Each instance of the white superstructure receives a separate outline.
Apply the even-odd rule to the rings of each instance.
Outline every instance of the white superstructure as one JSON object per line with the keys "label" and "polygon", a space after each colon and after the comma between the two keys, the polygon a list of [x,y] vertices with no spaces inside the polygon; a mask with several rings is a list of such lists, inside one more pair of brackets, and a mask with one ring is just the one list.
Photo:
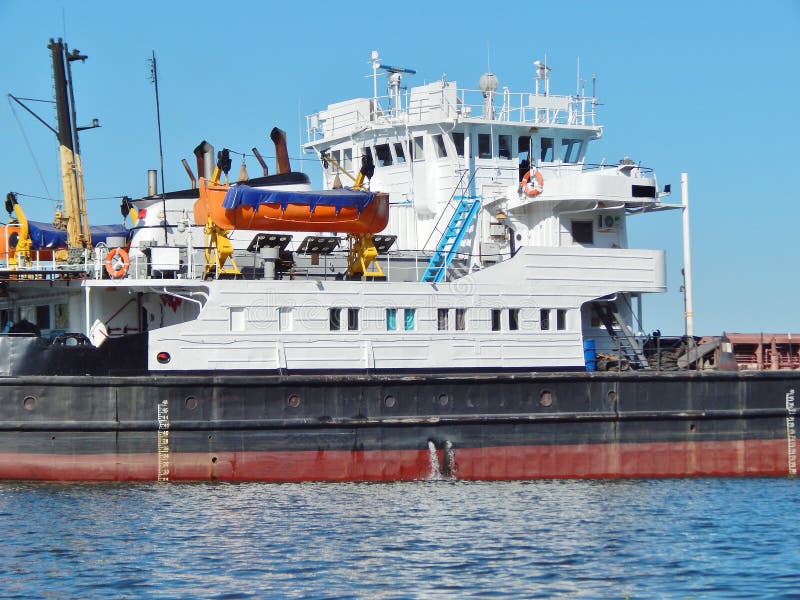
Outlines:
{"label": "white superstructure", "polygon": [[[643,368],[640,294],[666,291],[664,252],[626,247],[628,217],[634,213],[676,207],[663,203],[654,173],[626,157],[612,165],[586,162],[590,143],[603,135],[596,119],[594,97],[551,95],[547,66],[536,61],[533,90],[520,93],[501,88],[494,74],[483,74],[475,91],[444,80],[405,89],[400,77],[413,71],[385,66],[373,52],[374,96],[338,102],[308,117],[308,140],[304,147],[320,156],[325,189],[350,185],[362,166],[375,165],[369,189],[389,194],[390,217],[378,258],[384,277],[345,278],[348,263],[345,236],[334,233],[260,232],[293,238],[271,250],[251,240],[257,231],[232,231],[237,261],[250,269],[231,279],[204,270],[199,224],[190,222],[192,197],[138,201],[148,219],[130,243],[132,265],[121,277],[103,278],[103,255],[86,265],[91,277],[41,301],[44,283],[15,287],[14,301],[2,303],[4,320],[32,319],[46,333],[62,330],[92,333],[92,340],[147,331],[149,370],[434,370],[503,368],[534,369],[584,368],[587,340],[600,351],[619,353]],[[380,73],[388,72],[388,94],[377,96]]]}

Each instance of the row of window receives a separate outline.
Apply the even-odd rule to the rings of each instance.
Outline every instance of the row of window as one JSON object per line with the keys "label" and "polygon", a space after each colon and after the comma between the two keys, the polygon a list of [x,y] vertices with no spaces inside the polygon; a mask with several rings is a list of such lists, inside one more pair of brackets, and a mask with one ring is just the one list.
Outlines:
{"label": "row of window", "polygon": [[[447,158],[452,151],[445,138],[451,143],[458,157],[465,156],[465,134],[461,132],[452,132],[452,134],[436,134],[429,136],[414,136],[406,154],[406,142],[398,142],[379,144],[361,149],[362,155],[370,154],[376,166],[385,167],[395,164],[402,164],[409,160],[421,160],[425,159],[426,145],[436,158]],[[529,136],[518,136],[517,141],[517,156],[521,162],[529,164],[532,156],[541,162],[551,162],[555,161],[556,138],[549,137],[533,138]],[[496,157],[509,160],[513,158],[513,136],[508,134],[493,135],[488,133],[478,133],[476,158],[489,159]],[[561,148],[560,159],[566,163],[574,163],[579,160],[581,152],[581,139],[563,138],[559,140]],[[331,151],[331,155],[348,173],[353,171],[353,148]]]}
{"label": "row of window", "polygon": [[[416,329],[416,308],[387,308],[385,311],[386,331],[395,331],[399,330],[412,331]],[[466,330],[467,316],[467,308],[438,308],[437,313],[437,328],[441,331],[453,330],[460,331]],[[346,317],[346,331],[359,331],[359,308],[343,308],[335,307],[329,309],[329,328],[332,332],[344,329],[344,317]],[[491,309],[491,331],[502,331],[504,319],[506,329],[511,331],[520,330],[520,308],[512,308],[508,309]],[[545,331],[551,330],[553,326],[551,314],[555,312],[555,329],[561,331],[567,330],[567,309],[548,309],[544,308],[539,310],[539,322],[540,330]]]}

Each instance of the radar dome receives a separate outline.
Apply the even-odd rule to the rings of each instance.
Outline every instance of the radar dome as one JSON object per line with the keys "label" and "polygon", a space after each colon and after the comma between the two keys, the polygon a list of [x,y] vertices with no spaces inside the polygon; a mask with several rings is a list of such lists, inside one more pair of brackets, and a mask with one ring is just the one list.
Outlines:
{"label": "radar dome", "polygon": [[481,91],[485,93],[492,92],[496,91],[499,83],[497,77],[492,73],[484,73],[480,78],[478,84]]}

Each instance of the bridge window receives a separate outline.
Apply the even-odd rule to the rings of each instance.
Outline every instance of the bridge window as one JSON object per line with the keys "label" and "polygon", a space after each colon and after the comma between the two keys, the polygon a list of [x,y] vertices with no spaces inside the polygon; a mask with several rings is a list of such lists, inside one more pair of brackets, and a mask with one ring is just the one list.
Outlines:
{"label": "bridge window", "polygon": [[505,159],[512,159],[511,152],[511,139],[512,139],[510,135],[499,135],[498,152],[499,157]]}
{"label": "bridge window", "polygon": [[492,153],[491,134],[478,134],[478,158],[487,159],[492,158]]}
{"label": "bridge window", "polygon": [[520,309],[516,308],[512,308],[514,309],[509,309],[509,315],[508,313],[509,321],[509,330],[519,330],[519,317]]}
{"label": "bridge window", "polygon": [[540,161],[545,162],[553,162],[554,158],[554,138],[546,138],[544,137],[540,139]]}
{"label": "bridge window", "polygon": [[424,140],[423,136],[417,136],[412,139],[412,143],[410,147],[410,151],[411,159],[417,161],[424,160]]}
{"label": "bridge window", "polygon": [[447,158],[447,153],[446,148],[442,134],[437,134],[432,136],[436,152],[438,158]]}
{"label": "bridge window", "polygon": [[293,327],[293,311],[292,307],[280,307],[278,310],[278,323],[280,331],[291,331]]}
{"label": "bridge window", "polygon": [[352,148],[347,148],[342,151],[342,167],[346,172],[351,172],[353,163],[352,158],[353,153]]}
{"label": "bridge window", "polygon": [[404,143],[394,143],[395,154],[397,159],[397,164],[405,163],[406,161],[404,150]]}
{"label": "bridge window", "polygon": [[377,166],[385,167],[393,165],[392,157],[390,149],[389,144],[380,144],[376,146],[375,145],[376,161]]}
{"label": "bridge window", "polygon": [[561,139],[562,153],[562,161],[566,163],[574,163],[578,161],[581,145],[581,140],[577,139]]}
{"label": "bridge window", "polygon": [[386,308],[386,327],[388,331],[395,331],[397,328],[397,308]]}
{"label": "bridge window", "polygon": [[453,132],[452,136],[456,151],[458,157],[464,157],[465,153],[465,137],[463,132]]}

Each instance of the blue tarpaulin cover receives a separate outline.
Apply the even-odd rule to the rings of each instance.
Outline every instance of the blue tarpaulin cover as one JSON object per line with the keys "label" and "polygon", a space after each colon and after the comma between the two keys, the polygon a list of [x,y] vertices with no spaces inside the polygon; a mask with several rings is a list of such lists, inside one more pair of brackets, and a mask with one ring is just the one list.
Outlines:
{"label": "blue tarpaulin cover", "polygon": [[[57,248],[63,248],[67,246],[67,231],[59,229],[48,223],[28,221],[29,235],[32,242],[32,249]],[[90,230],[92,245],[95,245],[100,242],[105,243],[107,237],[127,237],[127,229],[122,225],[101,225],[99,226],[90,226]]]}
{"label": "blue tarpaulin cover", "polygon": [[308,205],[312,213],[318,205],[331,206],[335,207],[337,213],[342,207],[355,207],[360,212],[372,201],[376,194],[370,192],[354,190],[350,188],[343,188],[332,190],[303,192],[297,191],[258,189],[241,184],[229,187],[223,202],[223,207],[227,209],[235,209],[242,205],[249,206],[256,210],[261,204],[278,204],[284,211],[289,204],[298,205]]}

